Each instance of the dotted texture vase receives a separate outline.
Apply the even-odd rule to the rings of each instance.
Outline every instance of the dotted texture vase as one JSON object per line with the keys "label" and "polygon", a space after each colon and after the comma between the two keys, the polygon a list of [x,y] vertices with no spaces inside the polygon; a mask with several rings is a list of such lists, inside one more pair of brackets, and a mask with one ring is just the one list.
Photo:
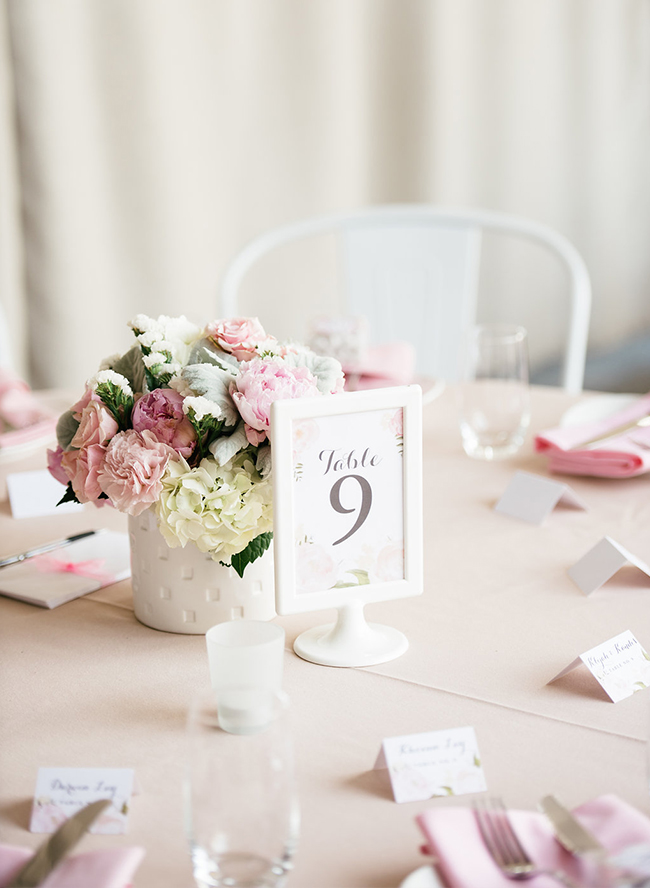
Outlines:
{"label": "dotted texture vase", "polygon": [[136,618],[149,627],[170,632],[188,634],[203,634],[214,624],[236,619],[270,620],[275,617],[274,581],[272,548],[247,567],[241,579],[231,567],[224,567],[189,542],[184,548],[170,548],[158,530],[155,512],[149,509],[137,517],[129,517],[129,529],[134,609]]}

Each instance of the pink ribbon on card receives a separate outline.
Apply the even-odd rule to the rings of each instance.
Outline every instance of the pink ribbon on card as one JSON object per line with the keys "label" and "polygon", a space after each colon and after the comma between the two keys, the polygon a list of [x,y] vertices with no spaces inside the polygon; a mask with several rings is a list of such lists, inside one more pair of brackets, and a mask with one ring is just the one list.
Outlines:
{"label": "pink ribbon on card", "polygon": [[50,572],[70,573],[79,576],[95,579],[105,585],[114,582],[114,576],[103,569],[105,563],[105,559],[92,559],[76,562],[63,560],[50,555],[41,555],[34,559],[38,570],[44,572]]}

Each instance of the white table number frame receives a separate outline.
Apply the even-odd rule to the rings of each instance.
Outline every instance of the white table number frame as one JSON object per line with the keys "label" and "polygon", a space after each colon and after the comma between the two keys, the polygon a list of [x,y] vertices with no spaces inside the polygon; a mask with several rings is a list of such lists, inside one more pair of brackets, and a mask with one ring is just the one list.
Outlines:
{"label": "white table number frame", "polygon": [[303,632],[295,641],[294,650],[302,658],[322,665],[345,666],[371,665],[397,658],[409,648],[407,638],[395,628],[367,623],[362,610],[366,603],[419,595],[423,590],[422,504],[422,428],[420,387],[416,385],[273,402],[271,417],[274,491],[274,538],[276,610],[283,615],[338,607],[338,621]]}

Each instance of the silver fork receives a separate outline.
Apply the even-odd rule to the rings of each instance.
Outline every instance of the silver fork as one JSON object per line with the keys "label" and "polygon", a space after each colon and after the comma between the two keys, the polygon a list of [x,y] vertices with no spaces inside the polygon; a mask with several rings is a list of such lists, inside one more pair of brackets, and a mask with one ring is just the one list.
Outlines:
{"label": "silver fork", "polygon": [[501,871],[507,878],[515,880],[528,880],[540,875],[547,875],[568,888],[580,888],[564,872],[540,869],[532,861],[520,843],[515,833],[502,800],[498,797],[482,803],[474,801],[473,807],[477,824],[486,848]]}

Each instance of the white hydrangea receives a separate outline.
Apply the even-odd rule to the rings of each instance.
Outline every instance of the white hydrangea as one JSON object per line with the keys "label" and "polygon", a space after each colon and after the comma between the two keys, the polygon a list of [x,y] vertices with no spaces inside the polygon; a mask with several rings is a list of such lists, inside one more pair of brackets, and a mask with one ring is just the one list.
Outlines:
{"label": "white hydrangea", "polygon": [[224,412],[219,404],[203,396],[194,396],[190,397],[186,397],[183,403],[183,412],[188,415],[190,408],[193,410],[196,420],[200,421],[206,416],[210,416],[218,420],[223,420],[225,416]]}
{"label": "white hydrangea", "polygon": [[272,530],[272,485],[270,479],[262,479],[248,454],[241,453],[225,465],[219,467],[213,459],[203,459],[199,466],[191,469],[184,459],[171,460],[162,479],[162,490],[156,506],[160,530],[170,547],[184,546],[189,542],[194,542],[200,551],[211,554],[214,560],[227,560],[244,549],[254,539],[261,534]]}
{"label": "white hydrangea", "polygon": [[101,370],[101,371],[88,381],[87,386],[93,390],[96,390],[98,386],[107,383],[111,383],[122,391],[125,396],[133,397],[133,392],[127,379],[122,375],[110,369]]}

